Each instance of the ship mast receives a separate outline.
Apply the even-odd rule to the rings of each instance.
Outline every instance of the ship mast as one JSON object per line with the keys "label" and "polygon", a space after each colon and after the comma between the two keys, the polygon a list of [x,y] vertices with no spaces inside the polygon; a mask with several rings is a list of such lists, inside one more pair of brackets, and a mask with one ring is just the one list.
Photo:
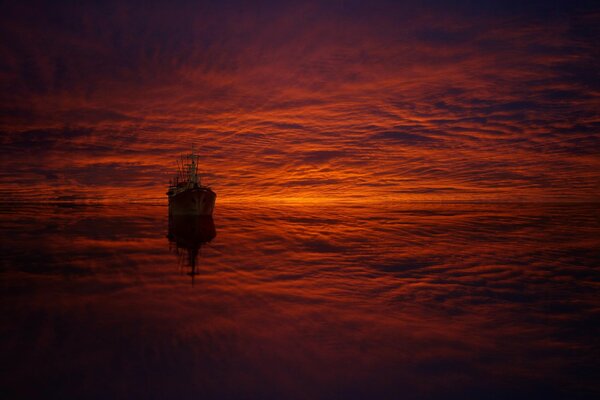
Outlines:
{"label": "ship mast", "polygon": [[189,156],[191,160],[190,164],[189,173],[189,178],[190,182],[194,183],[198,183],[197,178],[197,166],[198,168],[197,162],[198,156],[193,153],[193,149],[192,148],[192,152],[190,156]]}
{"label": "ship mast", "polygon": [[194,153],[194,148],[192,147],[191,154],[181,155],[177,160],[177,174],[172,185],[176,187],[181,183],[187,185],[193,184],[194,185],[200,185],[200,177],[198,173],[198,161],[200,157]]}

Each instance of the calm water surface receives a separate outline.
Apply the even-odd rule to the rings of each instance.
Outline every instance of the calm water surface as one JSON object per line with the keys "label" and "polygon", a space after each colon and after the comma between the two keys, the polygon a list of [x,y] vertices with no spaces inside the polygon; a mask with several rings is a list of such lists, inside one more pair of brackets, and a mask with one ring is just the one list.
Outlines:
{"label": "calm water surface", "polygon": [[585,398],[599,395],[599,308],[600,214],[596,205],[506,205],[415,204],[395,206],[292,206],[247,208],[222,205],[217,208],[213,225],[169,225],[165,206],[1,206],[1,286],[0,353],[2,361],[0,384],[4,398],[180,398],[303,399]]}

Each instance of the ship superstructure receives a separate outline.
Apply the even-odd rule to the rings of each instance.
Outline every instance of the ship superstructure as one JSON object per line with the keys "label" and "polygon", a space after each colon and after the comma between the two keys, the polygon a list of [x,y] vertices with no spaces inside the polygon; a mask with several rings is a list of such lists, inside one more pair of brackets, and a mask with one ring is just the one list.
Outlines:
{"label": "ship superstructure", "polygon": [[193,149],[190,154],[182,156],[177,160],[178,171],[177,174],[170,182],[167,194],[169,202],[169,214],[175,216],[183,215],[208,216],[212,215],[214,209],[216,198],[216,194],[210,187],[202,185],[200,177],[198,173],[198,164],[199,156],[193,153]]}

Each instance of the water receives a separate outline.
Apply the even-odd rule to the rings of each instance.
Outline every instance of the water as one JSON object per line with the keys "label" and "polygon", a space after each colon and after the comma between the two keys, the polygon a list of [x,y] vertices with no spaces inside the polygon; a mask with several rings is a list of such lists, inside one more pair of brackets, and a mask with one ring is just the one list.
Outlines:
{"label": "water", "polygon": [[2,392],[16,398],[241,398],[245,399],[394,398],[591,398],[598,394],[598,373],[600,214],[596,205],[411,204],[394,206],[321,206],[239,207],[218,205],[214,221],[216,232],[210,227],[169,229],[165,206],[129,205],[107,206],[2,206],[2,234],[0,351],[3,369],[0,379]]}

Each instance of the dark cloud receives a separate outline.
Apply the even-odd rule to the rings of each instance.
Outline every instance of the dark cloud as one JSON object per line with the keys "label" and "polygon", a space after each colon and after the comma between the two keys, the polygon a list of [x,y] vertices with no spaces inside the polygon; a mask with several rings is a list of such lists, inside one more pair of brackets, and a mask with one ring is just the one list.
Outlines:
{"label": "dark cloud", "polygon": [[307,163],[311,163],[318,164],[328,162],[334,159],[347,156],[347,152],[343,150],[321,150],[317,151],[313,151],[304,153],[301,158],[302,158],[303,162]]}
{"label": "dark cloud", "polygon": [[433,144],[439,141],[438,140],[427,136],[418,134],[398,131],[388,131],[386,132],[382,132],[372,135],[371,138],[377,140],[388,140],[401,143],[405,145],[414,146],[419,146],[425,144]]}

